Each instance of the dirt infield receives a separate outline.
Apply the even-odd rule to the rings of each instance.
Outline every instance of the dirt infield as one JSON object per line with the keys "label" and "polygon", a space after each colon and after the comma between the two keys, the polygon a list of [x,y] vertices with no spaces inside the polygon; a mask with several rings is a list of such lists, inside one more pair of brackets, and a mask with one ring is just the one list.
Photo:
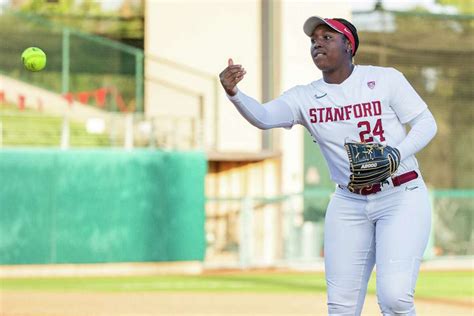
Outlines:
{"label": "dirt infield", "polygon": [[[237,316],[307,316],[326,315],[325,296],[318,294],[291,294],[217,293],[191,293],[185,292],[167,293],[155,292],[133,293],[66,293],[44,292],[4,291],[0,295],[0,315],[5,316],[109,316],[113,315],[128,316],[147,316],[151,315],[176,316],[220,316],[224,315]],[[457,306],[451,302],[447,305],[440,302],[417,301],[417,316],[474,316],[474,310],[472,305]],[[363,313],[364,316],[380,315],[374,296],[368,296]]]}

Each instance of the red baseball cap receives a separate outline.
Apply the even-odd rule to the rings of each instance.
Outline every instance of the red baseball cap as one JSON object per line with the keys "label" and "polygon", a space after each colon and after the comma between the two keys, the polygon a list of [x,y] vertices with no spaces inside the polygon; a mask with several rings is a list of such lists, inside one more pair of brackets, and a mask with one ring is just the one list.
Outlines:
{"label": "red baseball cap", "polygon": [[352,54],[354,57],[356,49],[356,45],[354,36],[348,27],[342,23],[334,19],[324,18],[313,16],[308,18],[304,24],[303,29],[306,35],[310,37],[312,36],[314,31],[317,26],[324,24],[328,26],[334,30],[346,36],[351,44],[352,48]]}

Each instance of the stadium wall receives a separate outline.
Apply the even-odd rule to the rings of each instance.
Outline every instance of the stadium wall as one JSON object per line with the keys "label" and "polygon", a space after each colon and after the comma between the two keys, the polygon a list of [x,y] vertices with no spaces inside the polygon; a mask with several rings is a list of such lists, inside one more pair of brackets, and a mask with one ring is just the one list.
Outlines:
{"label": "stadium wall", "polygon": [[167,152],[152,150],[73,150],[69,151],[51,150],[5,149],[0,151],[0,264],[91,263],[124,262],[189,261],[203,260],[205,251],[204,226],[204,177],[207,169],[205,155],[200,152]]}

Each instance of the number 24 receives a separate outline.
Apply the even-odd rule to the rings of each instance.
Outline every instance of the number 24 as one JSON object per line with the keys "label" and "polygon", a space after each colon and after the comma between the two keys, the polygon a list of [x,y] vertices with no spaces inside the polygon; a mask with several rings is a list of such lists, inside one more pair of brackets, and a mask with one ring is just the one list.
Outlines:
{"label": "number 24", "polygon": [[374,140],[372,136],[369,135],[378,136],[379,136],[379,139],[382,143],[385,139],[385,138],[383,134],[384,132],[381,119],[378,119],[376,122],[373,130],[371,129],[370,122],[366,121],[360,121],[357,126],[360,128],[362,127],[363,129],[359,134],[361,143],[362,142],[373,142]]}

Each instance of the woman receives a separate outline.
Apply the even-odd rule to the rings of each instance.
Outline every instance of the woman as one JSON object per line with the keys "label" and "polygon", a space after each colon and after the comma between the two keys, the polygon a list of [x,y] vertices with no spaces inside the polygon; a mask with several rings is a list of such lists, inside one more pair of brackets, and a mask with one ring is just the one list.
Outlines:
{"label": "woman", "polygon": [[[436,133],[436,123],[427,106],[401,73],[392,68],[354,65],[353,60],[359,45],[357,30],[351,23],[343,19],[325,19],[313,16],[307,19],[303,28],[311,40],[311,56],[317,68],[322,71],[323,78],[305,85],[293,87],[276,99],[263,105],[237,89],[237,85],[247,74],[241,65],[234,65],[230,58],[227,66],[220,74],[221,83],[231,101],[242,115],[252,124],[261,129],[280,127],[289,128],[296,124],[303,125],[319,145],[329,167],[332,180],[337,184],[336,190],[328,206],[325,221],[324,250],[329,315],[360,315],[365,298],[368,281],[374,266],[377,265],[377,296],[382,315],[415,315],[414,294],[420,263],[429,237],[431,222],[431,211],[427,190],[420,173],[414,154],[426,146]],[[347,140],[360,142],[381,144],[399,159],[395,166],[396,172],[384,181],[367,187],[354,186],[348,152],[345,147]],[[405,124],[411,127],[408,134],[405,130]]]}

